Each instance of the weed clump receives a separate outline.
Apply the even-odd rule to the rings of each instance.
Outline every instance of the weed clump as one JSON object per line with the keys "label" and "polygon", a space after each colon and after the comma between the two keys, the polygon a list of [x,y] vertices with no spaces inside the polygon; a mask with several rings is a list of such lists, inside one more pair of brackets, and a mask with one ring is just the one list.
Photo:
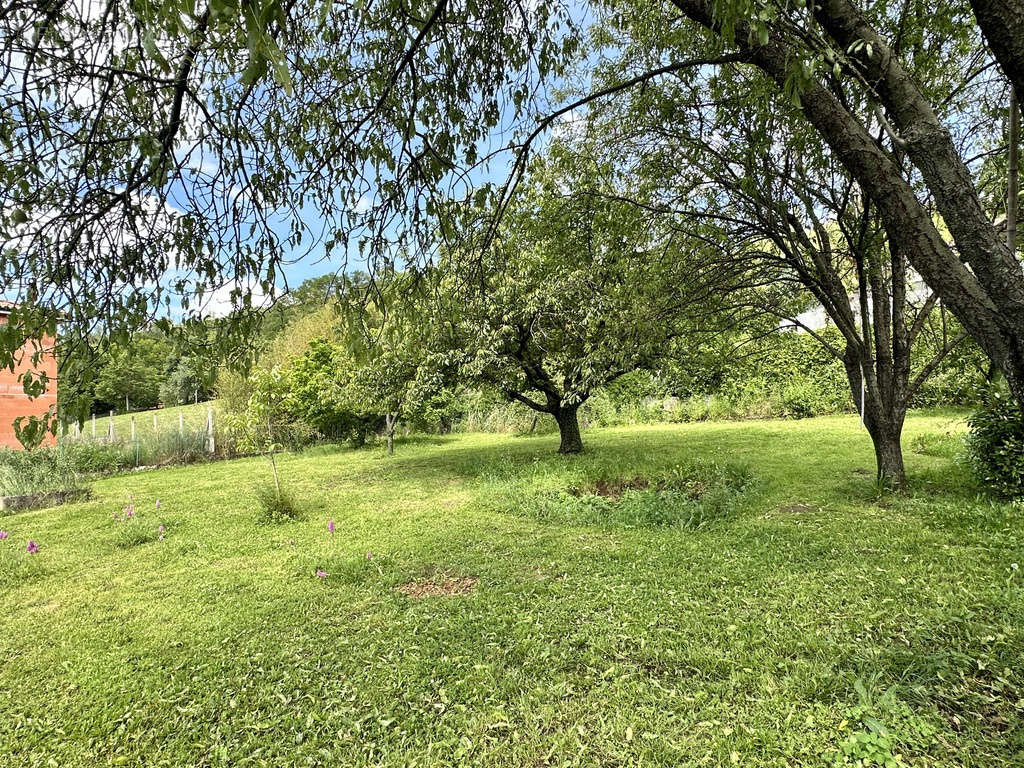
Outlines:
{"label": "weed clump", "polygon": [[258,508],[260,522],[268,524],[276,524],[289,522],[301,518],[301,509],[292,495],[277,485],[268,483],[256,487],[255,492]]}
{"label": "weed clump", "polygon": [[742,495],[751,485],[753,478],[749,468],[742,464],[701,461],[678,465],[665,472],[655,475],[602,476],[564,490],[548,490],[522,496],[513,503],[516,510],[541,519],[561,519],[590,524],[604,524],[631,527],[674,527],[696,529],[730,516],[736,508]]}

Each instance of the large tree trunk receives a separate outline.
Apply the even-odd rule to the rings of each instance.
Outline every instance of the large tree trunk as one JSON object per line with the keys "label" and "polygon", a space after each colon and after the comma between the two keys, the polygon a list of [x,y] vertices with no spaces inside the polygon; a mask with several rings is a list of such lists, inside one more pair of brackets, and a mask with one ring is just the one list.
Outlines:
{"label": "large tree trunk", "polygon": [[893,402],[881,402],[876,381],[865,385],[861,362],[849,347],[843,360],[854,401],[859,411],[863,416],[865,426],[873,443],[876,460],[876,475],[878,483],[885,488],[898,492],[906,490],[907,482],[902,452],[901,439],[906,410],[904,404]]}
{"label": "large tree trunk", "polygon": [[901,445],[902,423],[881,426],[872,435],[876,458],[877,476],[878,483],[883,487],[896,492],[904,491],[907,483]]}
{"label": "large tree trunk", "polygon": [[577,454],[583,452],[583,447],[578,418],[578,405],[561,405],[553,414],[559,427],[560,437],[559,453],[566,454]]}

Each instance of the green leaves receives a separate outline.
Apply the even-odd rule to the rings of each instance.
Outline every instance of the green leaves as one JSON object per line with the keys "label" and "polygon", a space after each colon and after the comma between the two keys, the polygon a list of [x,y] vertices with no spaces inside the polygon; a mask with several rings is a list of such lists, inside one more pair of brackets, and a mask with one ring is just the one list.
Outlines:
{"label": "green leaves", "polygon": [[583,402],[598,387],[633,369],[650,365],[671,338],[689,329],[686,307],[692,300],[684,287],[691,265],[686,247],[670,239],[662,219],[642,214],[626,198],[636,190],[622,187],[611,166],[596,162],[587,145],[556,142],[534,165],[491,243],[483,243],[492,213],[486,208],[466,216],[481,223],[467,246],[445,252],[436,272],[443,313],[451,325],[449,346],[469,353],[461,368],[467,380],[484,383],[507,395],[527,399],[538,409]]}
{"label": "green leaves", "polygon": [[241,8],[247,39],[249,61],[242,75],[242,82],[246,85],[253,85],[269,71],[273,72],[274,79],[290,97],[292,91],[292,81],[285,55],[272,33],[287,21],[279,0],[245,0]]}

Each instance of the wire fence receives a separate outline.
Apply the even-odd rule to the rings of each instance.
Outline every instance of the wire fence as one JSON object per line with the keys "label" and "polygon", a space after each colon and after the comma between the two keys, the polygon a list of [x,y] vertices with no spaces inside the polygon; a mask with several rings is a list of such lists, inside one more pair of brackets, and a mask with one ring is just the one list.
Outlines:
{"label": "wire fence", "polygon": [[124,453],[127,463],[139,466],[192,461],[209,458],[234,455],[234,442],[221,426],[214,407],[209,403],[205,409],[187,408],[160,409],[126,414],[117,414],[112,410],[105,416],[94,415],[82,424],[76,422],[62,426],[59,442],[65,445],[88,445]]}

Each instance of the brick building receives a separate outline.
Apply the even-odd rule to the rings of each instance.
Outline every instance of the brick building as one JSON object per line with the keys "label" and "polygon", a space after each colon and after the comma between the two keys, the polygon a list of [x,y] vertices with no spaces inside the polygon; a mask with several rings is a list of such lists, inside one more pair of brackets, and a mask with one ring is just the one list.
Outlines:
{"label": "brick building", "polygon": [[[23,348],[13,372],[6,368],[0,369],[0,445],[17,449],[22,447],[15,433],[13,425],[14,420],[20,416],[42,416],[52,407],[56,407],[57,397],[57,361],[54,352],[54,339],[45,336],[42,340],[42,347],[47,352],[38,365],[32,365],[32,356],[36,349],[35,343],[29,343]],[[17,377],[29,370],[45,371],[49,379],[48,390],[42,395],[31,400],[24,392],[23,386]],[[7,322],[12,305],[8,302],[0,302],[0,323]],[[54,444],[55,436],[48,434],[43,444]]]}

